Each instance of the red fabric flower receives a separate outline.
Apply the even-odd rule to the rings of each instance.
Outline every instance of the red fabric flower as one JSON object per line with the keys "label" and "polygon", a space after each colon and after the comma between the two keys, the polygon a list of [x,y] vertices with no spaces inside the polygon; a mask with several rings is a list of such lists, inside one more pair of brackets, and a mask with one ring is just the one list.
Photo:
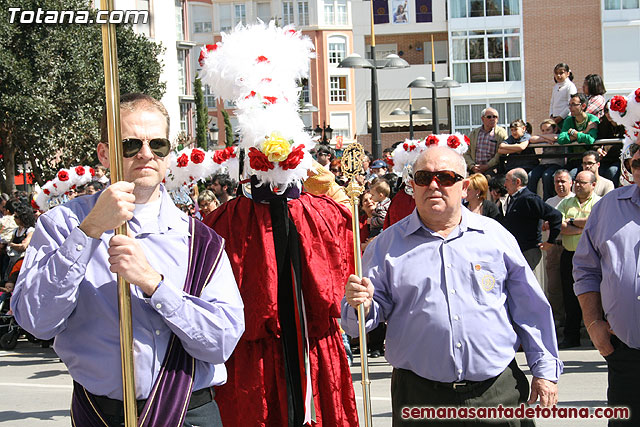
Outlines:
{"label": "red fabric flower", "polygon": [[252,169],[261,171],[265,172],[274,168],[274,164],[270,161],[268,159],[266,155],[260,151],[253,147],[251,147],[249,151],[248,156],[250,160],[250,165]]}
{"label": "red fabric flower", "polygon": [[289,28],[288,33],[294,35],[292,34],[296,34],[296,30],[292,29],[290,29]]}
{"label": "red fabric flower", "polygon": [[76,174],[79,176],[81,176],[85,174],[85,168],[82,166],[77,166],[75,169]]}
{"label": "red fabric flower", "polygon": [[46,195],[50,195],[50,191],[47,189],[43,189],[43,191]]}
{"label": "red fabric flower", "polygon": [[93,167],[90,167],[89,170],[92,177],[95,176],[95,171]]}
{"label": "red fabric flower", "polygon": [[206,54],[217,49],[217,44],[211,45],[212,44],[207,44],[206,47],[206,53],[205,50],[201,50],[199,58],[199,62],[200,66],[204,66],[203,62],[206,57]]}
{"label": "red fabric flower", "polygon": [[186,154],[183,153],[177,160],[177,166],[180,167],[185,167],[188,163],[189,160]]}
{"label": "red fabric flower", "polygon": [[256,62],[260,63],[265,62],[269,62],[269,59],[266,57],[262,55],[256,58]]}
{"label": "red fabric flower", "polygon": [[205,158],[205,154],[202,150],[198,149],[193,149],[191,155],[191,161],[196,164],[199,164],[203,162]]}
{"label": "red fabric flower", "polygon": [[392,158],[386,158],[385,161],[389,167],[389,168],[393,168],[395,163],[394,162]]}
{"label": "red fabric flower", "polygon": [[271,104],[275,104],[277,100],[277,97],[269,96],[264,96],[263,98]]}
{"label": "red fabric flower", "polygon": [[64,182],[69,180],[69,175],[67,171],[62,170],[58,172],[57,176],[59,180]]}
{"label": "red fabric flower", "polygon": [[285,160],[279,163],[280,167],[284,170],[295,169],[300,163],[304,156],[304,144],[302,144],[292,149],[292,150]]}
{"label": "red fabric flower", "polygon": [[408,152],[415,150],[416,146],[413,144],[404,143],[403,146],[404,150]]}
{"label": "red fabric flower", "polygon": [[455,135],[450,135],[447,139],[447,144],[449,147],[454,149],[460,146],[460,139]]}
{"label": "red fabric flower", "polygon": [[426,139],[425,142],[426,146],[436,145],[437,147],[438,143],[438,139],[437,136],[433,135],[429,135]]}
{"label": "red fabric flower", "polygon": [[464,140],[469,147],[470,144],[470,138],[466,135],[464,135]]}
{"label": "red fabric flower", "polygon": [[39,210],[39,206],[37,204],[34,200],[31,200],[31,207],[35,210]]}
{"label": "red fabric flower", "polygon": [[638,88],[637,90],[636,88],[635,95],[635,99],[637,103],[640,103],[640,88]]}
{"label": "red fabric flower", "polygon": [[627,101],[623,96],[617,95],[611,99],[610,104],[610,110],[619,112],[621,114],[625,114],[626,112]]}
{"label": "red fabric flower", "polygon": [[227,147],[224,149],[215,151],[213,155],[213,161],[218,164],[221,164],[231,158],[235,157],[234,148],[235,147]]}
{"label": "red fabric flower", "polygon": [[257,94],[256,93],[255,91],[251,91],[249,95],[245,96],[244,100],[245,99],[250,99],[248,98],[253,97]]}

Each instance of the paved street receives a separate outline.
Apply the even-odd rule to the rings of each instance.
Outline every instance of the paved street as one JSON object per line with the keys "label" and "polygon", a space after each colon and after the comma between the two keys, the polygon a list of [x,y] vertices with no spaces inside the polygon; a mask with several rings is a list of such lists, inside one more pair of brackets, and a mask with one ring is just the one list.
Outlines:
{"label": "paved street", "polygon": [[[2,392],[0,400],[0,426],[44,426],[48,427],[69,426],[70,422],[68,410],[71,392],[71,381],[64,366],[51,349],[43,349],[22,339],[14,351],[0,351],[0,388]],[[561,406],[604,406],[606,399],[606,365],[595,349],[589,347],[584,347],[577,350],[560,352],[565,364],[565,373],[560,380],[560,392]],[[390,380],[391,368],[384,358],[370,359],[370,371],[373,420],[375,427],[385,427],[391,424]],[[542,427],[561,426],[606,426],[606,420],[538,420],[537,425]],[[362,417],[362,408],[359,358],[352,369],[355,390],[358,399],[359,411]],[[527,374],[523,353],[518,353],[518,361]]]}

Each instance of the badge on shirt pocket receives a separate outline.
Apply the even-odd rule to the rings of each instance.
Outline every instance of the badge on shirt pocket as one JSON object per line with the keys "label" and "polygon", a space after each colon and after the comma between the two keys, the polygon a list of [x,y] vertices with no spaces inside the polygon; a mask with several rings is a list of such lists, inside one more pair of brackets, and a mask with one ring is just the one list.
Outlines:
{"label": "badge on shirt pocket", "polygon": [[479,304],[487,305],[492,304],[499,300],[503,293],[502,289],[504,279],[506,275],[506,269],[503,263],[483,261],[476,261],[471,263],[471,283],[473,296]]}

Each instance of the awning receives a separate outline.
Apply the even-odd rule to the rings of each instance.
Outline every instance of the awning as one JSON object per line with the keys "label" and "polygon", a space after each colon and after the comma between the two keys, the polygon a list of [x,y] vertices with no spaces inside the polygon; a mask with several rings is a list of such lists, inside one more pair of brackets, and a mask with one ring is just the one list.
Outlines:
{"label": "awning", "polygon": [[[379,100],[380,118],[380,123],[381,127],[409,127],[409,114],[403,115],[391,115],[391,112],[397,108],[408,112],[409,108],[409,103],[408,99],[403,99],[399,100]],[[448,102],[448,98],[438,98],[437,102],[438,106],[439,120],[441,124],[448,124],[449,120]],[[423,115],[419,114],[413,114],[413,126],[426,125],[431,125],[432,121],[432,114],[427,114]],[[432,107],[432,102],[430,98],[425,99],[414,99],[412,103],[412,110],[416,111],[422,107],[426,107],[430,112]],[[367,100],[368,126],[371,127],[371,102]]]}

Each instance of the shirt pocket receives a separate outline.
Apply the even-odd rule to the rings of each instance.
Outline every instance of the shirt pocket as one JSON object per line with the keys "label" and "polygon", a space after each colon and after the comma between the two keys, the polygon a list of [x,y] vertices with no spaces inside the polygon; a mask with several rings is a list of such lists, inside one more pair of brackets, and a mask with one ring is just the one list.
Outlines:
{"label": "shirt pocket", "polygon": [[482,305],[491,305],[502,300],[503,294],[504,282],[506,275],[506,267],[503,263],[492,261],[478,261],[470,263],[472,293],[475,300]]}

